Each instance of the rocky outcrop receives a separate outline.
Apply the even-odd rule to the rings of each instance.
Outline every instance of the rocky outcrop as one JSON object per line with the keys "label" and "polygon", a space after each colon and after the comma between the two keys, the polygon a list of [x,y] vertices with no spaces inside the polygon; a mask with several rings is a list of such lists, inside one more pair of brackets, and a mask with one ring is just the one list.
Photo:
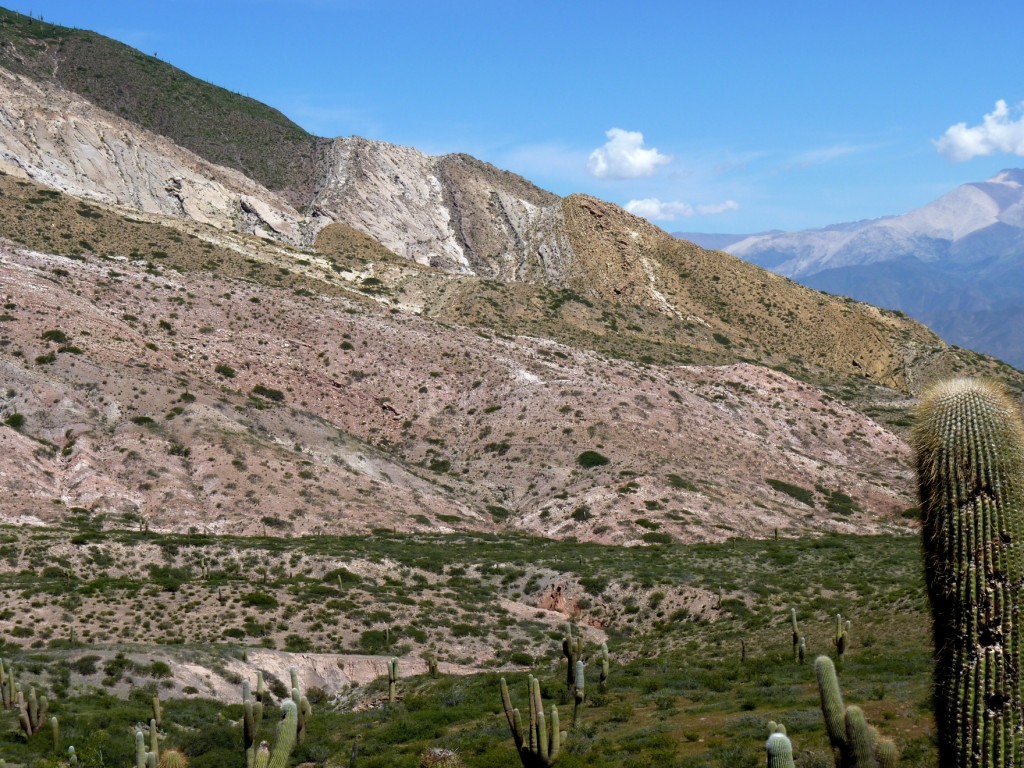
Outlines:
{"label": "rocky outcrop", "polygon": [[563,281],[571,248],[566,236],[559,198],[518,177],[463,154],[432,157],[411,148],[353,137],[336,139],[328,155],[330,159],[311,206],[367,234],[397,254],[421,264],[452,272],[506,280]]}
{"label": "rocky outcrop", "polygon": [[223,229],[239,231],[297,244],[310,241],[319,227],[329,223],[329,218],[304,216],[267,189],[238,172],[208,162],[164,138],[98,108],[70,92],[51,85],[38,83],[0,68],[0,170],[82,197],[147,213],[184,217]]}

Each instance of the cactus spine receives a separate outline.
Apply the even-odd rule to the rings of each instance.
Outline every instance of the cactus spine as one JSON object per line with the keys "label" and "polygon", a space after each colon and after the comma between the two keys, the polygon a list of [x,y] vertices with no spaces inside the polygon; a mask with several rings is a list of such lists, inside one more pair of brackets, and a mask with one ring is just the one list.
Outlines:
{"label": "cactus spine", "polygon": [[1007,766],[1024,764],[1024,706],[1022,702],[1022,645],[1018,627],[1024,591],[1024,430],[1016,404],[998,386],[968,379],[956,379],[935,385],[922,398],[913,432],[921,509],[927,586],[932,610],[936,655],[934,691],[941,768],[957,766]]}
{"label": "cactus spine", "polygon": [[500,686],[503,707],[517,751],[524,768],[546,768],[553,765],[560,753],[561,739],[557,706],[552,704],[550,716],[551,721],[549,726],[545,717],[541,698],[539,681],[531,675],[528,678],[530,717],[529,731],[525,730],[519,710],[513,707],[505,679],[501,677]]}
{"label": "cactus spine", "polygon": [[396,701],[397,695],[398,665],[398,661],[397,657],[393,657],[388,663],[388,674],[389,678],[388,691],[388,699],[389,705],[394,705]]}

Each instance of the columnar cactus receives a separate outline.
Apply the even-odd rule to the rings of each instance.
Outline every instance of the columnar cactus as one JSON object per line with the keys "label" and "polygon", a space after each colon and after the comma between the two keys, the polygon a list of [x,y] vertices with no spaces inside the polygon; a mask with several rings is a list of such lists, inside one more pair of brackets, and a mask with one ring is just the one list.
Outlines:
{"label": "columnar cactus", "polygon": [[397,692],[398,670],[398,661],[397,657],[393,657],[388,663],[388,674],[389,678],[388,693],[388,700],[390,705],[396,704]]}
{"label": "columnar cactus", "polygon": [[270,757],[270,750],[266,741],[262,741],[255,753],[253,768],[268,768]]}
{"label": "columnar cactus", "polygon": [[567,689],[573,690],[575,679],[576,662],[583,656],[583,640],[582,635],[573,636],[571,623],[568,628],[568,635],[563,639],[562,646],[563,655],[567,658],[568,665],[567,676]]}
{"label": "columnar cactus", "polygon": [[12,705],[12,694],[13,688],[8,677],[8,673],[9,667],[5,666],[2,660],[0,660],[0,702],[5,710],[9,710]]}
{"label": "columnar cactus", "polygon": [[77,766],[78,764],[78,760],[76,752],[74,746],[69,746],[66,753],[67,755],[67,764],[72,767]]}
{"label": "columnar cactus", "polygon": [[599,657],[601,665],[599,680],[599,689],[602,693],[606,690],[609,673],[609,656],[606,642],[602,643],[599,649]]}
{"label": "columnar cactus", "polygon": [[801,665],[804,664],[806,656],[806,639],[803,635],[799,638],[798,651],[798,660]]}
{"label": "columnar cactus", "polygon": [[292,685],[291,692],[291,700],[296,704],[297,712],[296,743],[302,744],[305,736],[308,717],[312,714],[311,706],[306,696],[302,694],[299,685],[298,671],[296,667],[290,667],[290,676]]}
{"label": "columnar cactus", "polygon": [[868,725],[860,708],[855,706],[845,707],[833,663],[828,656],[819,656],[814,663],[827,735],[833,749],[837,768],[889,768],[894,765],[897,757],[895,746],[891,740],[882,737]]}
{"label": "columnar cactus", "polygon": [[528,679],[530,715],[529,731],[525,729],[518,708],[513,708],[505,679],[500,680],[501,696],[504,710],[517,751],[524,768],[546,768],[553,765],[560,754],[561,738],[557,706],[552,704],[549,725],[544,714],[539,681],[531,675]]}
{"label": "columnar cactus", "polygon": [[767,763],[768,768],[795,768],[791,743],[784,729],[779,730],[773,729],[766,743]]}
{"label": "columnar cactus", "polygon": [[154,695],[152,698],[152,702],[153,718],[156,722],[157,727],[162,727],[162,707],[159,695]]}
{"label": "columnar cactus", "polygon": [[849,631],[851,624],[849,620],[844,623],[841,614],[836,613],[836,631],[833,639],[833,643],[836,649],[837,660],[841,665],[845,652],[849,646]]}
{"label": "columnar cactus", "polygon": [[576,727],[579,710],[585,700],[585,684],[584,663],[581,659],[576,662],[575,678],[574,705],[572,728]]}
{"label": "columnar cactus", "polygon": [[159,759],[159,734],[157,724],[155,719],[151,719],[149,723],[149,752],[154,755],[154,759],[155,761]]}
{"label": "columnar cactus", "polygon": [[60,745],[60,733],[58,717],[54,716],[50,718],[51,735],[54,754],[58,754],[61,752]]}
{"label": "columnar cactus", "polygon": [[35,688],[31,688],[27,700],[20,688],[15,686],[16,701],[19,712],[19,724],[23,733],[27,739],[41,730],[46,720],[46,714],[48,710],[48,703],[46,697],[38,697]]}
{"label": "columnar cactus", "polygon": [[936,655],[934,692],[941,768],[1024,765],[1024,706],[1022,700],[1021,606],[1024,601],[1024,428],[1016,404],[998,386],[965,378],[939,383],[922,396],[913,433],[921,508],[927,585],[932,611]]}
{"label": "columnar cactus", "polygon": [[[298,717],[298,707],[294,701],[287,699],[282,704],[283,718],[279,724],[273,751],[269,756],[268,768],[285,768],[288,764],[290,755],[297,741]],[[257,767],[258,765],[259,755],[257,755]]]}
{"label": "columnar cactus", "polygon": [[795,608],[791,608],[790,617],[792,639],[793,653],[794,659],[797,659],[800,637]]}
{"label": "columnar cactus", "polygon": [[135,735],[135,768],[146,768],[146,757],[147,753],[144,733],[141,729],[137,729]]}
{"label": "columnar cactus", "polygon": [[263,714],[262,691],[260,690],[262,682],[262,673],[259,673],[257,685],[257,694],[253,698],[248,681],[243,681],[243,741],[247,768],[252,768],[254,764],[260,727],[262,723]]}

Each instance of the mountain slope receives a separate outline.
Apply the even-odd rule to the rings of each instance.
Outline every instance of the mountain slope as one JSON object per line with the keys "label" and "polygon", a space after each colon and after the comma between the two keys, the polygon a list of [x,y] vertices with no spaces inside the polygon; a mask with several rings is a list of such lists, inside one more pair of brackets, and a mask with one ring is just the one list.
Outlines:
{"label": "mountain slope", "polygon": [[1024,279],[1021,267],[1024,256],[1024,170],[1006,170],[984,182],[966,184],[911,213],[871,221],[837,225],[816,230],[750,236],[723,246],[731,253],[816,288],[903,311],[928,324],[949,341],[997,355],[1019,366],[1024,366],[1024,336],[1017,333],[1024,313]]}
{"label": "mountain slope", "polygon": [[625,543],[712,539],[767,531],[885,530],[904,525],[899,514],[912,504],[903,431],[911,395],[932,379],[953,373],[990,375],[1021,388],[1022,376],[993,360],[946,346],[925,328],[897,314],[815,292],[733,257],[683,243],[614,205],[582,195],[559,198],[516,176],[464,155],[430,157],[413,149],[352,137],[324,143],[302,207],[266,186],[65,89],[53,80],[0,70],[0,214],[4,312],[0,317],[0,363],[10,384],[0,404],[0,438],[14,461],[0,474],[0,511],[8,520],[49,521],[76,509],[175,530],[282,532],[515,528],[543,535]]}

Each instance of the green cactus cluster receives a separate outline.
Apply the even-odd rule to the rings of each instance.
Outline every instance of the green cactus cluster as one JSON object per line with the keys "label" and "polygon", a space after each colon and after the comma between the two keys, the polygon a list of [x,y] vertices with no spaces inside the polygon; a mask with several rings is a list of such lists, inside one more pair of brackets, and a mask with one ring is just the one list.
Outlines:
{"label": "green cactus cluster", "polygon": [[956,379],[937,384],[922,396],[912,434],[920,499],[927,588],[931,605],[936,656],[934,695],[941,767],[974,766],[981,768],[1024,765],[1024,706],[1022,700],[1024,661],[1019,627],[1024,594],[1024,428],[1017,405],[999,386],[978,380]]}
{"label": "green cactus cluster", "polygon": [[296,744],[302,744],[305,737],[308,718],[312,713],[311,705],[307,697],[301,693],[299,682],[297,667],[290,667],[291,691],[291,700],[295,703],[297,711],[296,734]]}
{"label": "green cactus cluster", "polygon": [[814,666],[820,695],[822,711],[829,740],[835,754],[837,768],[893,768],[898,758],[894,742],[879,735],[876,730],[868,725],[860,708],[856,706],[845,706],[833,662],[828,656],[818,656]]}
{"label": "green cactus cluster", "polygon": [[524,725],[519,709],[513,707],[505,678],[500,679],[500,688],[503,707],[516,749],[524,768],[545,768],[553,765],[560,754],[562,737],[557,706],[553,704],[550,713],[550,723],[545,716],[541,697],[539,680],[530,675],[528,679],[529,705],[530,718],[528,729]]}
{"label": "green cactus cluster", "polygon": [[19,725],[26,739],[39,732],[46,722],[46,715],[48,711],[48,702],[45,696],[37,696],[36,688],[31,687],[27,699],[20,687],[15,684],[15,699],[19,714]]}

